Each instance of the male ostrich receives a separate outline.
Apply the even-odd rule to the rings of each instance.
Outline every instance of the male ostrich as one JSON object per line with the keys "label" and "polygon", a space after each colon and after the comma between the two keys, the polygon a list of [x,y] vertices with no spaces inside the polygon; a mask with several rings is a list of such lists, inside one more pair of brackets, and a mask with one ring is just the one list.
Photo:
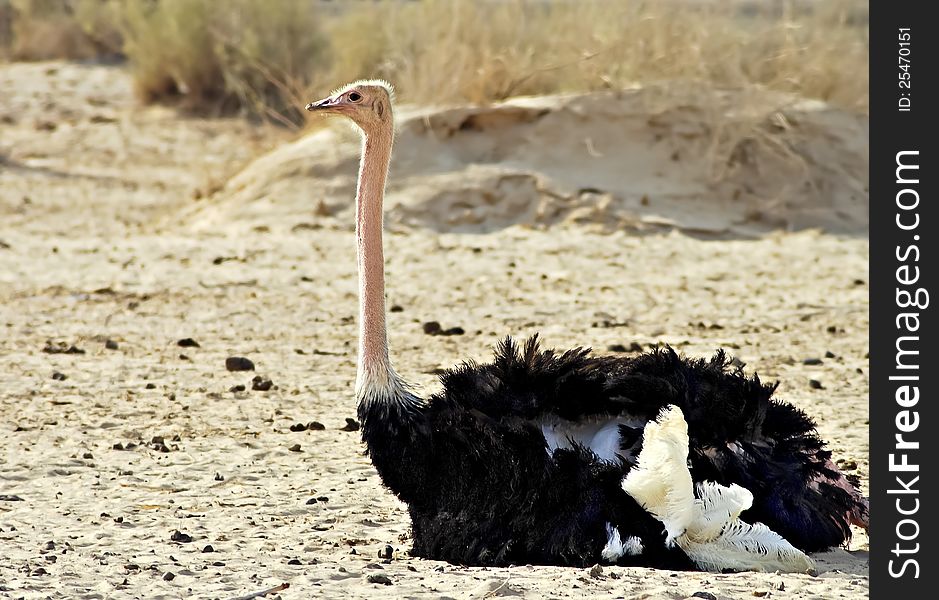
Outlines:
{"label": "male ostrich", "polygon": [[599,562],[681,569],[809,570],[812,563],[803,553],[846,543],[852,522],[866,527],[868,511],[855,479],[840,475],[815,431],[813,421],[795,407],[771,397],[775,387],[733,369],[722,351],[709,360],[682,358],[668,347],[632,358],[592,356],[581,347],[560,354],[540,348],[536,337],[520,348],[509,338],[501,343],[491,364],[465,363],[441,375],[443,390],[427,399],[418,397],[390,364],[385,318],[382,206],[394,135],[391,85],[381,81],[359,81],[307,106],[307,110],[348,117],[362,131],[363,143],[356,198],[357,257],[360,295],[358,366],[355,392],[366,449],[386,486],[408,505],[412,521],[413,555],[469,565],[528,563],[584,566]]}

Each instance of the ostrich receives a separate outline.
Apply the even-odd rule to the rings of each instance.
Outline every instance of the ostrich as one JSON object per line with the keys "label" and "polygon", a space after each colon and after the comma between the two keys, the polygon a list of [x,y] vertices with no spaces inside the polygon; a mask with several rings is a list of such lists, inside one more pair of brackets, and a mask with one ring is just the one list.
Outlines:
{"label": "ostrich", "polygon": [[593,356],[581,347],[561,353],[542,349],[536,336],[519,346],[510,337],[500,343],[490,364],[463,363],[441,375],[442,391],[423,400],[391,366],[385,319],[382,207],[394,136],[392,87],[387,82],[371,80],[351,83],[326,98],[306,105],[308,111],[347,117],[360,129],[363,141],[356,197],[357,260],[360,296],[358,362],[355,390],[363,442],[384,484],[408,506],[412,523],[413,555],[460,564],[497,566],[522,563],[587,566],[600,562],[677,569],[807,571],[813,564],[805,554],[847,542],[851,524],[868,525],[868,508],[856,478],[840,475],[809,417],[795,407],[772,397],[775,387],[733,368],[722,350],[709,360],[683,358],[667,347],[632,357]]}

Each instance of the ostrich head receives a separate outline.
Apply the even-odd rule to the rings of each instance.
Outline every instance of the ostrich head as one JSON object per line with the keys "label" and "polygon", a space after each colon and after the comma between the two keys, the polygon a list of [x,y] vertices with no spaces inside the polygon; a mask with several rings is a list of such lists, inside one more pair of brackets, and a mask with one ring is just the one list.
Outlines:
{"label": "ostrich head", "polygon": [[365,133],[369,134],[388,126],[392,119],[392,110],[393,88],[389,83],[379,80],[362,80],[347,85],[326,98],[306,105],[308,111],[329,114],[336,114],[348,117]]}

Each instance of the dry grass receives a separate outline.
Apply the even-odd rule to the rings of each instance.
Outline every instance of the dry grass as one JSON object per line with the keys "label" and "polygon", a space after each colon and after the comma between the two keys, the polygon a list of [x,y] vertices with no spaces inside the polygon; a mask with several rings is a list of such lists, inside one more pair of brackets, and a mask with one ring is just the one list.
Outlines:
{"label": "dry grass", "polygon": [[[287,123],[301,118],[296,108],[334,86],[359,77],[384,77],[396,83],[402,100],[415,103],[488,102],[516,95],[595,90],[679,79],[724,87],[759,86],[824,100],[849,110],[868,111],[868,3],[854,0],[762,2],[758,0],[715,1],[671,0],[641,2],[624,0],[441,0],[323,3],[307,0],[31,0],[0,0],[0,6],[13,1],[13,56],[42,57],[41,46],[47,43],[51,54],[84,54],[86,44],[120,31],[140,95],[146,101],[177,101],[186,106],[210,112],[238,108]],[[61,33],[55,37],[38,33],[50,28]],[[56,43],[69,47],[51,52]]]}
{"label": "dry grass", "polygon": [[428,0],[420,3],[384,2],[377,9],[369,4],[350,11],[330,29],[333,46],[342,49],[335,62],[344,78],[381,75],[396,82],[405,99],[420,103],[463,101],[484,102],[514,95],[590,90],[675,79],[701,80],[720,86],[758,85],[825,100],[850,109],[867,111],[867,4],[854,0],[836,0],[799,7],[793,3],[761,3],[746,7],[738,2],[639,2],[624,0],[465,2],[457,0]]}

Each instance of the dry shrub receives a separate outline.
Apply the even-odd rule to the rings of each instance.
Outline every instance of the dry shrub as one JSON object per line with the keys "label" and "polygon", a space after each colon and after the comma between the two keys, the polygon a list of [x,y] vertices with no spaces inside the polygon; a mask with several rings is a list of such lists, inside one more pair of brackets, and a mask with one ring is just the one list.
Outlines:
{"label": "dry shrub", "polygon": [[867,57],[867,4],[859,0],[767,3],[600,0],[565,1],[517,0],[502,2],[428,0],[357,4],[338,17],[330,29],[335,56],[335,81],[364,76],[383,76],[397,83],[403,98],[418,103],[462,101],[484,102],[516,95],[592,90],[672,79],[701,80],[717,86],[757,85],[825,100],[849,109],[868,110]]}
{"label": "dry shrub", "polygon": [[221,113],[237,108],[286,122],[298,120],[303,88],[314,74],[323,69],[323,55],[326,45],[315,6],[311,3],[292,0],[229,0],[223,3],[212,0],[121,0],[119,22],[125,38],[124,49],[130,61],[137,92],[147,102],[174,100],[184,107],[205,112]]}

